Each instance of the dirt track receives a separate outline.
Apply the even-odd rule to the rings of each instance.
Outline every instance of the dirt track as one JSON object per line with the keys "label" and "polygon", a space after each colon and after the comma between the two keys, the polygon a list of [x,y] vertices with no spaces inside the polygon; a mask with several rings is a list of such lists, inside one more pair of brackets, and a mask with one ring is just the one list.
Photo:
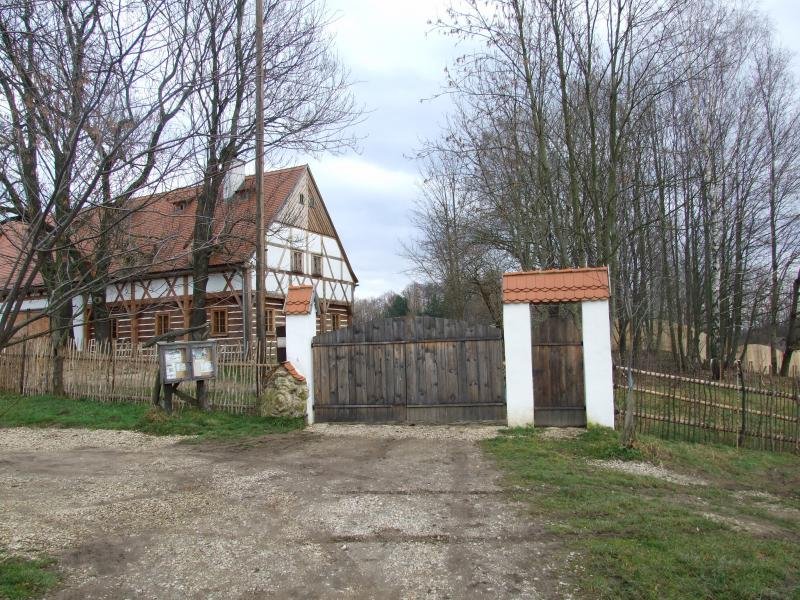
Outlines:
{"label": "dirt track", "polygon": [[386,429],[367,437],[355,429],[321,429],[236,443],[220,444],[186,444],[124,432],[0,429],[0,504],[4,512],[0,528],[0,545],[19,553],[45,551],[56,557],[64,573],[63,585],[50,596],[54,598],[256,598],[316,597],[351,598],[514,598],[565,597],[568,587],[554,577],[547,562],[555,543],[498,489],[498,472],[480,452],[472,433],[427,434],[425,428],[399,436]]}

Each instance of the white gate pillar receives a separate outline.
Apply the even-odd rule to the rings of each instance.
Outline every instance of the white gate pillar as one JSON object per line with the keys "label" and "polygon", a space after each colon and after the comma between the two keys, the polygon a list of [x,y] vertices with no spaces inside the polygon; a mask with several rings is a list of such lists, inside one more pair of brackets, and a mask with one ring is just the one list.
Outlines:
{"label": "white gate pillar", "polygon": [[534,425],[534,393],[530,304],[581,303],[583,339],[584,381],[587,423],[614,428],[614,405],[609,306],[610,284],[607,267],[594,267],[509,273],[503,275],[503,308],[505,351],[507,418],[509,426]]}
{"label": "white gate pillar", "polygon": [[609,305],[608,300],[586,300],[581,303],[582,317],[586,415],[588,423],[614,428],[614,402]]}
{"label": "white gate pillar", "polygon": [[309,425],[314,424],[314,383],[312,341],[316,334],[316,302],[313,287],[309,286],[291,286],[288,291],[284,309],[286,317],[286,356],[298,372],[305,376],[308,388],[308,395],[306,403],[306,420]]}
{"label": "white gate pillar", "polygon": [[503,304],[503,318],[506,388],[507,422],[509,427],[530,426],[534,424],[534,393],[532,373],[532,345],[529,303]]}

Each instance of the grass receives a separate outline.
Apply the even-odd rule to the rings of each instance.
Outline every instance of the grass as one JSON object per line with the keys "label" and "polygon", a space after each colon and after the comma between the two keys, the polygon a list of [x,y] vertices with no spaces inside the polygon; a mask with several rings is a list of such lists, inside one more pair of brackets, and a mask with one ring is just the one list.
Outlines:
{"label": "grass", "polygon": [[40,596],[57,583],[58,577],[52,569],[54,562],[49,559],[29,559],[8,556],[0,549],[0,598],[10,600],[21,600]]}
{"label": "grass", "polygon": [[25,397],[14,395],[0,395],[0,427],[24,426],[33,427],[76,427],[94,429],[132,430],[154,435],[191,435],[203,439],[210,439],[254,436],[292,431],[303,427],[303,419],[252,416],[218,412],[205,412],[187,409],[169,416],[159,410],[147,405],[123,403],[104,403],[88,400],[72,400],[49,396]]}
{"label": "grass", "polygon": [[[581,596],[588,598],[725,598],[800,598],[800,514],[795,512],[800,506],[800,460],[797,456],[671,441],[642,436],[635,450],[622,449],[615,431],[593,428],[574,439],[545,439],[537,429],[510,430],[507,435],[485,442],[485,447],[505,472],[509,489],[564,544],[563,552]],[[595,459],[640,460],[656,464],[675,472],[700,477],[710,482],[707,486],[679,485],[653,477],[629,474],[602,468],[587,462]],[[773,497],[758,496],[751,492],[768,493]],[[577,558],[569,560],[569,553],[575,551]]]}

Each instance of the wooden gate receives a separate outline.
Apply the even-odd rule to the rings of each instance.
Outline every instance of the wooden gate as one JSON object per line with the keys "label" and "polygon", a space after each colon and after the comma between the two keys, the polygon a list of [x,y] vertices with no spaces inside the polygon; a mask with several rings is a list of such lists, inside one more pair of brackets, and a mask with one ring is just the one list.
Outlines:
{"label": "wooden gate", "polygon": [[506,414],[502,332],[497,328],[432,317],[409,317],[382,320],[318,335],[313,340],[315,415],[317,421],[449,423],[472,421],[504,421]]}
{"label": "wooden gate", "polygon": [[534,402],[534,423],[538,426],[586,426],[582,332],[580,317],[580,305],[531,305]]}

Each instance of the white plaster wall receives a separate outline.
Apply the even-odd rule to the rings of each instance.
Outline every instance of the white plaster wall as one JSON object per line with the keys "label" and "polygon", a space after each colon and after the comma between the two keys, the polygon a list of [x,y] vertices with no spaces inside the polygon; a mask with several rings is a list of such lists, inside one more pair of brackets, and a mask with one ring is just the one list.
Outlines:
{"label": "white plaster wall", "polygon": [[582,319],[587,423],[614,428],[613,366],[612,368],[609,304],[607,300],[582,302]]}
{"label": "white plaster wall", "polygon": [[330,257],[342,258],[341,250],[339,244],[336,239],[331,237],[325,236],[321,236],[326,251]]}
{"label": "white plaster wall", "polygon": [[534,394],[532,372],[532,358],[530,308],[526,302],[519,304],[503,304],[503,323],[506,379],[507,421],[509,427],[526,426],[534,425]]}
{"label": "white plaster wall", "polygon": [[[207,292],[212,293],[224,291],[227,283],[222,274],[218,273],[213,273],[209,275],[207,286]],[[232,277],[231,284],[234,290],[242,290],[242,285],[241,276],[237,273]]]}
{"label": "white plaster wall", "polygon": [[318,254],[322,252],[322,236],[315,233],[309,232],[307,239],[307,245],[309,252],[313,253]]}
{"label": "white plaster wall", "polygon": [[44,298],[25,300],[22,302],[20,310],[41,310],[46,308],[48,304],[48,299]]}
{"label": "white plaster wall", "polygon": [[84,309],[87,301],[81,296],[76,296],[72,298],[73,314],[73,333],[76,346],[80,349],[84,347],[84,330],[83,326],[84,322]]}
{"label": "white plaster wall", "polygon": [[314,424],[314,395],[313,362],[311,343],[313,338],[316,334],[316,302],[312,302],[312,308],[309,315],[286,315],[286,342],[287,360],[292,363],[299,373],[306,377],[308,388],[308,395],[306,411],[307,424]]}

